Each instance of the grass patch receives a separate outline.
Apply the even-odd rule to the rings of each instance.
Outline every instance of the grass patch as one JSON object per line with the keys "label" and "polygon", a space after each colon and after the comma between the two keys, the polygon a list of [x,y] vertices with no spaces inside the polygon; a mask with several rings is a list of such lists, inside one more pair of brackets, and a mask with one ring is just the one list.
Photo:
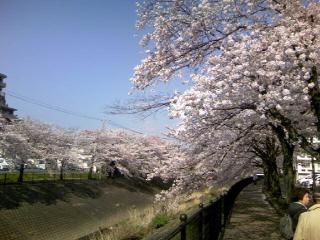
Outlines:
{"label": "grass patch", "polygon": [[152,220],[155,215],[155,211],[153,207],[151,207],[140,210],[134,208],[128,211],[128,218],[125,220],[121,220],[118,224],[101,229],[99,231],[88,236],[84,239],[93,240],[138,240],[142,239],[145,234],[150,231],[150,224]]}
{"label": "grass patch", "polygon": [[223,188],[219,189],[214,188],[212,187],[208,187],[210,188],[205,188],[199,191],[194,192],[191,194],[187,196],[182,196],[183,201],[179,201],[175,214],[176,214],[189,211],[199,206],[200,203],[206,204],[210,201],[214,201],[217,197],[218,196],[222,194],[224,190]]}
{"label": "grass patch", "polygon": [[164,226],[165,225],[169,222],[169,217],[167,215],[163,214],[157,214],[157,216],[156,214],[152,220],[152,226],[157,229]]}
{"label": "grass patch", "polygon": [[[203,203],[207,204],[211,200],[215,200],[215,198],[222,193],[224,189],[206,188],[199,191],[183,197],[184,200],[178,202],[178,208],[173,211],[167,209],[163,209],[162,205],[142,209],[131,209],[128,213],[128,217],[125,222],[123,220],[114,226],[110,226],[95,233],[82,240],[138,240],[159,230],[162,231],[161,228],[164,227],[164,231],[167,225],[170,229],[170,225],[175,225],[180,223],[179,218],[179,213],[187,213],[188,215],[198,210],[199,203]],[[171,204],[166,204],[164,205],[168,206]]]}

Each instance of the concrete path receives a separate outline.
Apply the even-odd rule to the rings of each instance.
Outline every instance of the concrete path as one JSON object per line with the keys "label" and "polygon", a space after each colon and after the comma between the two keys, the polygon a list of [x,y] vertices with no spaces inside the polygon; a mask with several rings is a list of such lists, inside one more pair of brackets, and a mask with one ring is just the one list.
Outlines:
{"label": "concrete path", "polygon": [[0,185],[0,240],[74,240],[105,227],[112,225],[128,217],[128,212],[134,208],[138,209],[152,204],[154,192],[152,188],[141,188],[125,182],[119,182],[102,185],[98,185],[89,183],[59,184],[53,184],[46,188],[42,187],[44,185],[9,186],[4,188]]}
{"label": "concrete path", "polygon": [[262,193],[262,186],[261,181],[256,184],[258,185],[251,184],[245,188],[243,190],[239,195],[235,203],[229,225],[227,226],[225,231],[224,240],[250,240],[248,239],[257,240],[276,240],[283,239],[280,235],[279,230],[279,226],[280,216],[276,212],[269,204],[265,199],[265,197]]}

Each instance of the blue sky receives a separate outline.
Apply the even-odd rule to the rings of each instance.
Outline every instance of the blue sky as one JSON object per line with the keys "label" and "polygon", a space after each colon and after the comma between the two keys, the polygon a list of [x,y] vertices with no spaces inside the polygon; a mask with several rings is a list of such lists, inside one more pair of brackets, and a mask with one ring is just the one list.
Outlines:
{"label": "blue sky", "polygon": [[[18,109],[16,113],[20,117],[30,116],[32,118],[66,127],[84,128],[88,129],[101,127],[101,122],[72,116],[40,107],[20,100],[8,95],[9,94],[18,94],[52,105],[57,106],[94,117],[108,119],[127,127],[151,134],[158,133],[165,129],[165,126],[174,124],[167,118],[165,113],[154,116],[143,121],[133,116],[112,116],[104,114],[105,106],[113,103],[118,100],[125,101],[132,86],[129,80],[133,73],[134,66],[138,64],[143,57],[144,50],[138,45],[139,39],[135,27],[136,13],[135,0],[0,0],[0,27],[1,31],[0,46],[0,73],[7,74],[7,101],[9,106]],[[176,86],[172,85],[167,87],[169,91]]]}

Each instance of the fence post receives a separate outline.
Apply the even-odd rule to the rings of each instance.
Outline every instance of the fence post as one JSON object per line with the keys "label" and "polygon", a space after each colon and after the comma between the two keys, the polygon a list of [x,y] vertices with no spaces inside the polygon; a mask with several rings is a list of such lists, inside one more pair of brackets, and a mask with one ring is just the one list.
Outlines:
{"label": "fence post", "polygon": [[214,231],[215,233],[214,228],[216,227],[214,223],[214,218],[216,217],[214,213],[214,202],[215,201],[211,200],[209,202],[209,234],[208,239],[215,239],[214,236]]}
{"label": "fence post", "polygon": [[183,240],[186,240],[186,229],[187,215],[185,214],[181,214],[180,217],[181,225],[180,225],[181,227],[180,232],[181,238],[179,239]]}
{"label": "fence post", "polygon": [[204,207],[203,203],[200,203],[199,206],[199,210],[200,208],[199,213],[199,234],[198,232],[199,236],[199,239],[202,240],[203,238],[203,207]]}
{"label": "fence post", "polygon": [[5,173],[4,176],[4,185],[6,185],[7,175],[7,173]]}
{"label": "fence post", "polygon": [[230,201],[229,203],[230,196],[230,192],[228,192],[228,193],[224,195],[223,204],[224,211],[223,226],[225,227],[227,223],[229,215]]}

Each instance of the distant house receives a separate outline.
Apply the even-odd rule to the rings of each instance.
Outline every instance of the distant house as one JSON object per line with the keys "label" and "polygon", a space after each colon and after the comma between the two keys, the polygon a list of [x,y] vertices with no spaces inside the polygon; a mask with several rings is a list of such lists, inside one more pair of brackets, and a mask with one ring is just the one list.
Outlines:
{"label": "distant house", "polygon": [[[297,180],[298,180],[312,174],[312,159],[310,156],[306,155],[298,155],[297,158],[296,163],[296,168]],[[319,162],[315,162],[314,164],[315,172],[320,174],[320,164]]]}
{"label": "distant house", "polygon": [[[299,154],[301,155],[297,155],[296,162],[296,179],[298,180],[303,178],[312,174],[312,157],[306,154]],[[316,162],[315,160],[314,165],[314,169],[316,174],[320,174],[320,162]],[[313,143],[320,144],[320,142],[318,139],[314,138],[312,140]]]}
{"label": "distant house", "polygon": [[5,170],[9,170],[9,165],[6,161],[5,159],[0,157],[0,170],[4,171]]}
{"label": "distant house", "polygon": [[35,163],[36,168],[44,170],[46,169],[46,160],[42,159],[40,160],[38,160],[36,164]]}
{"label": "distant house", "polygon": [[90,169],[89,162],[91,158],[91,155],[89,154],[85,154],[83,149],[79,148],[72,148],[71,155],[71,157],[73,160],[72,164],[78,168],[80,170],[88,171]]}

